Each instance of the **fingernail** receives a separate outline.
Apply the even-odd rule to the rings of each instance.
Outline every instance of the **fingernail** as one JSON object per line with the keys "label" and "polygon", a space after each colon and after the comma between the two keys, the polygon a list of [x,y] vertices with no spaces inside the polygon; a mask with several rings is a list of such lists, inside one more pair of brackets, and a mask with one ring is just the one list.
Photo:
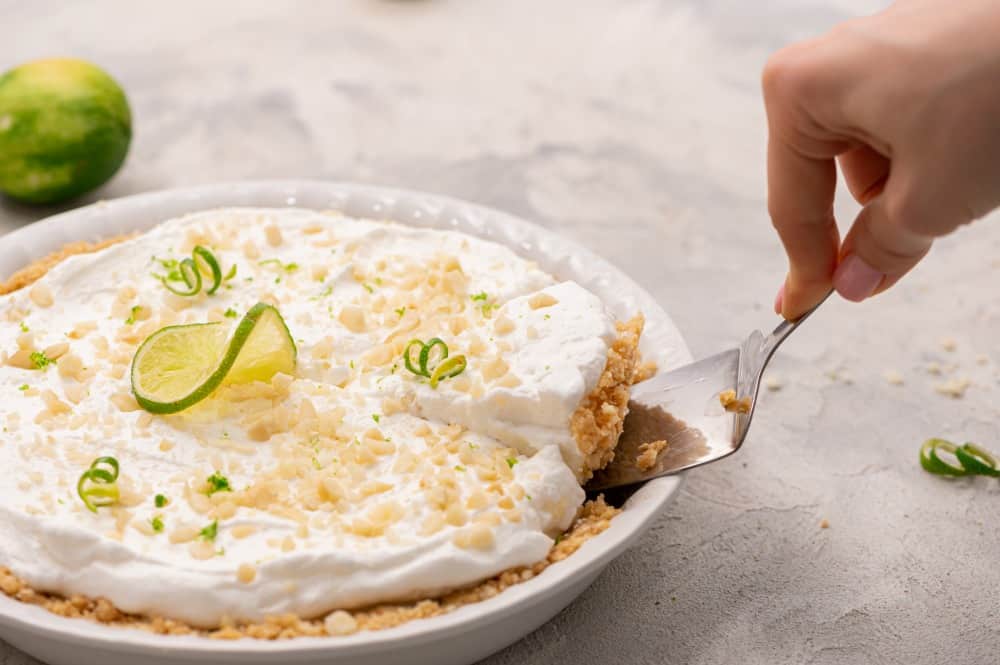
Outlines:
{"label": "fingernail", "polygon": [[834,287],[841,296],[850,301],[860,302],[872,295],[884,279],[885,275],[869,265],[858,256],[853,254],[846,257],[836,269],[833,280]]}
{"label": "fingernail", "polygon": [[784,282],[779,289],[776,295],[773,306],[775,313],[780,315],[782,313],[782,309],[785,287]]}

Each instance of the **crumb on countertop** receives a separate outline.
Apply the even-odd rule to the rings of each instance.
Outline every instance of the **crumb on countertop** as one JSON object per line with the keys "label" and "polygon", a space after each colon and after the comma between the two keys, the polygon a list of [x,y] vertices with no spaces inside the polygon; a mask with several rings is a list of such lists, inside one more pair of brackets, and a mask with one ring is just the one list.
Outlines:
{"label": "crumb on countertop", "polygon": [[939,384],[935,385],[934,390],[940,394],[958,399],[963,397],[971,382],[967,379],[955,379],[953,378]]}
{"label": "crumb on countertop", "polygon": [[773,391],[777,391],[781,389],[784,385],[780,377],[772,375],[765,378],[765,385],[768,390]]}
{"label": "crumb on countertop", "polygon": [[891,385],[900,386],[904,384],[904,378],[898,371],[894,370],[885,370],[882,375],[886,382]]}
{"label": "crumb on countertop", "polygon": [[827,529],[831,526],[828,520],[824,518],[819,523],[819,527],[822,529]]}
{"label": "crumb on countertop", "polygon": [[950,337],[942,339],[940,343],[942,349],[949,352],[954,352],[957,348],[957,343],[955,339]]}
{"label": "crumb on countertop", "polygon": [[853,384],[853,378],[850,373],[842,369],[836,368],[832,368],[825,371],[825,375],[832,381],[839,381],[845,384],[849,385]]}

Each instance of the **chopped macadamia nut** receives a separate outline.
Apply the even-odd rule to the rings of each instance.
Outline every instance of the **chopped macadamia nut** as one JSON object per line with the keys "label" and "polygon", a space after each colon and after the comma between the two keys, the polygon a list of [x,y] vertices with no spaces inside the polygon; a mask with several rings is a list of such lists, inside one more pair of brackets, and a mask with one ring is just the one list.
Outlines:
{"label": "chopped macadamia nut", "polygon": [[494,323],[494,330],[499,335],[505,335],[511,332],[515,329],[514,323],[508,318],[504,316],[498,316]]}
{"label": "chopped macadamia nut", "polygon": [[260,259],[260,252],[258,246],[252,241],[249,240],[244,243],[242,248],[243,254],[247,259],[254,261]]}
{"label": "chopped macadamia nut", "polygon": [[232,536],[237,539],[243,539],[257,533],[257,527],[251,525],[247,525],[235,525],[230,531]]}
{"label": "chopped macadamia nut", "polygon": [[338,319],[349,331],[356,333],[363,333],[366,329],[366,325],[364,311],[359,307],[355,305],[346,305],[341,310]]}
{"label": "chopped macadamia nut", "polygon": [[509,369],[508,365],[502,358],[498,357],[482,365],[482,370],[483,378],[487,381],[492,381],[501,377],[507,373]]}
{"label": "chopped macadamia nut", "polygon": [[72,339],[80,339],[97,329],[97,323],[93,321],[84,321],[75,324],[72,330],[66,335]]}
{"label": "chopped macadamia nut", "polygon": [[34,352],[24,349],[20,349],[7,358],[5,364],[16,368],[30,370],[39,369],[33,357]]}
{"label": "chopped macadamia nut", "polygon": [[127,393],[118,393],[111,395],[110,400],[118,409],[124,412],[131,412],[140,410],[140,407],[133,396]]}
{"label": "chopped macadamia nut", "polygon": [[313,346],[312,352],[314,356],[319,359],[329,359],[333,352],[334,341],[332,337],[328,336],[323,338]]}
{"label": "chopped macadamia nut", "polygon": [[243,563],[237,568],[237,579],[244,584],[250,584],[255,580],[257,573],[257,569],[253,564]]}
{"label": "chopped macadamia nut", "polygon": [[516,388],[522,384],[522,381],[518,377],[511,373],[507,373],[498,380],[495,385],[499,387],[511,389]]}
{"label": "chopped macadamia nut", "polygon": [[216,555],[216,549],[213,543],[206,540],[200,540],[189,543],[188,550],[192,558],[199,560],[206,560],[214,558]]}
{"label": "chopped macadamia nut", "polygon": [[59,343],[48,346],[42,351],[46,357],[51,360],[56,360],[60,358],[69,351],[69,344],[65,343]]}
{"label": "chopped macadamia nut", "polygon": [[275,224],[271,224],[265,227],[265,234],[268,244],[275,247],[280,246],[283,242],[283,236],[280,227]]}
{"label": "chopped macadamia nut", "polygon": [[35,349],[35,338],[33,333],[27,332],[20,334],[17,338],[18,349],[30,351]]}
{"label": "chopped macadamia nut", "polygon": [[60,399],[52,390],[43,390],[41,393],[41,398],[45,403],[47,411],[52,415],[60,415],[68,413],[71,411],[71,407]]}
{"label": "chopped macadamia nut", "polygon": [[47,308],[54,304],[54,298],[51,291],[48,286],[40,283],[33,286],[29,292],[29,297],[33,303],[40,307]]}
{"label": "chopped macadamia nut", "polygon": [[192,525],[178,525],[169,535],[169,541],[172,543],[187,543],[192,541],[197,538],[200,532],[200,528]]}
{"label": "chopped macadamia nut", "polygon": [[78,404],[86,397],[87,393],[86,389],[80,385],[75,383],[65,384],[63,390],[66,398],[75,404]]}
{"label": "chopped macadamia nut", "polygon": [[338,610],[328,615],[324,620],[324,627],[328,635],[335,636],[340,636],[352,634],[358,631],[358,624],[355,618],[349,613],[342,610]]}
{"label": "chopped macadamia nut", "polygon": [[137,294],[135,287],[131,285],[126,285],[119,289],[117,296],[117,300],[122,303],[126,303],[134,299]]}
{"label": "chopped macadamia nut", "polygon": [[559,302],[557,298],[546,292],[539,292],[529,298],[528,302],[531,309],[535,310],[555,305]]}
{"label": "chopped macadamia nut", "polygon": [[476,524],[466,528],[458,532],[453,539],[454,544],[460,548],[467,549],[488,550],[492,548],[494,544],[494,536],[492,531],[488,526]]}

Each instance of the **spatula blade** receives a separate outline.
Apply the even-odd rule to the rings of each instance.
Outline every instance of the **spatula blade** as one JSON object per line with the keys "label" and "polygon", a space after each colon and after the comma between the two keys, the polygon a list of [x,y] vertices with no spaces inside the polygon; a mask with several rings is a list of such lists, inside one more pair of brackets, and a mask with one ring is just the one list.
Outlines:
{"label": "spatula blade", "polygon": [[[734,435],[740,415],[725,411],[719,401],[719,393],[738,386],[740,350],[735,348],[659,376],[634,386],[625,425],[613,461],[590,480],[584,488],[593,491],[642,482],[654,478],[679,472],[729,455],[739,447]],[[666,441],[666,446],[649,467],[638,463],[644,445],[659,440]]]}

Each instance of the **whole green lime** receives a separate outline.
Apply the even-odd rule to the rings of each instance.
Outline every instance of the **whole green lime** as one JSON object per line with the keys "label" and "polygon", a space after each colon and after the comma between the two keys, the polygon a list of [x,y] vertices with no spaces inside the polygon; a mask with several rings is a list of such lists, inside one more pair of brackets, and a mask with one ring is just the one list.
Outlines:
{"label": "whole green lime", "polygon": [[108,181],[120,167],[126,157],[132,133],[130,108],[123,90],[105,71],[90,63],[72,59],[47,59],[21,65],[0,76],[0,191],[16,199],[31,203],[57,203],[91,191]]}

